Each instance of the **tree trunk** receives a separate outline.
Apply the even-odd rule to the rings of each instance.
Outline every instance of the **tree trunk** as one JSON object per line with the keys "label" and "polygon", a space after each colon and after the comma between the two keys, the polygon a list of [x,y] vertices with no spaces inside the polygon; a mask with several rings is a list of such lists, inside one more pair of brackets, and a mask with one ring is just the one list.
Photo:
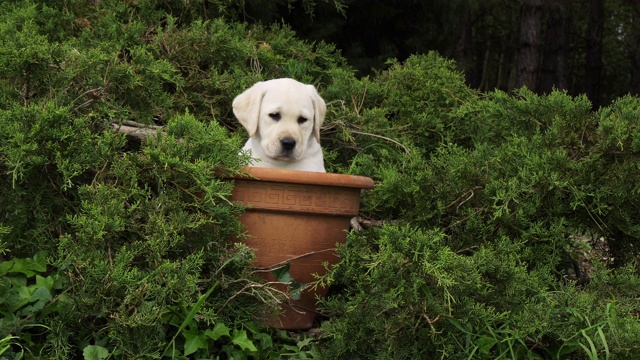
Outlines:
{"label": "tree trunk", "polygon": [[[631,42],[631,47],[629,48],[630,70],[631,79],[630,80],[630,93],[637,96],[640,95],[640,28],[636,27],[636,29],[633,33],[634,38]],[[640,0],[631,0],[630,2],[635,6],[634,19],[634,23],[640,22]]]}
{"label": "tree trunk", "polygon": [[640,34],[636,34],[635,46],[629,51],[631,51],[630,58],[631,56],[630,73],[631,77],[630,82],[630,93],[637,96],[640,96]]}
{"label": "tree trunk", "polygon": [[480,82],[478,86],[478,90],[483,91],[488,91],[489,83],[489,74],[490,54],[491,56],[489,49],[485,49],[482,65],[481,78]]}
{"label": "tree trunk", "polygon": [[460,69],[464,71],[466,83],[473,87],[477,88],[479,84],[478,77],[474,71],[473,46],[473,26],[470,6],[468,2],[467,2],[462,16],[460,20],[460,32],[455,52],[455,59]]}
{"label": "tree trunk", "polygon": [[585,93],[592,103],[594,109],[599,107],[603,62],[602,63],[603,43],[604,13],[604,0],[590,0],[589,19],[586,32],[586,56]]}
{"label": "tree trunk", "polygon": [[557,0],[549,4],[549,15],[545,40],[542,64],[538,89],[540,92],[549,93],[554,89],[563,90],[568,89],[568,57],[569,35],[571,23],[571,0]]}
{"label": "tree trunk", "polygon": [[526,87],[533,91],[537,91],[537,84],[540,60],[540,35],[542,12],[542,6],[543,0],[522,0],[521,11],[521,21],[519,50],[517,64],[517,74],[515,88]]}

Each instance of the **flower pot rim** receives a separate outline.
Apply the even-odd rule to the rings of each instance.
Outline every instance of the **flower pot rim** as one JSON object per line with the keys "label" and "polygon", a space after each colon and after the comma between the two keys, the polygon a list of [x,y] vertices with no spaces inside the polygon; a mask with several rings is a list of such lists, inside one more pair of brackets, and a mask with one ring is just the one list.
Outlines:
{"label": "flower pot rim", "polygon": [[311,185],[341,187],[353,188],[370,189],[374,187],[374,182],[370,177],[332,173],[328,173],[304,171],[255,167],[247,167],[240,171],[243,173],[232,177],[236,179],[282,183]]}

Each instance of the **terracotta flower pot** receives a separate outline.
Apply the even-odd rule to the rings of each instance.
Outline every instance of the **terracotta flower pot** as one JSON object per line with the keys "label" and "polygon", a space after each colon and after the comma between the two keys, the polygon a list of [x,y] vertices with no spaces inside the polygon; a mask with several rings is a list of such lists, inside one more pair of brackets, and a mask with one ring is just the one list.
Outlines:
{"label": "terracotta flower pot", "polygon": [[[236,176],[232,199],[250,206],[240,218],[250,236],[245,241],[247,245],[255,250],[254,267],[261,269],[270,269],[286,263],[290,264],[289,272],[295,283],[304,284],[315,281],[313,274],[325,274],[326,270],[323,263],[333,264],[337,263],[336,244],[345,242],[351,218],[358,215],[361,189],[371,189],[374,184],[371,178],[337,174],[250,167],[245,170],[248,176]],[[302,291],[298,300],[291,298],[289,304],[282,304],[282,315],[278,318],[267,319],[269,325],[283,329],[307,329],[312,327],[316,312],[316,296],[325,297],[327,289],[319,287],[314,291],[307,289]],[[259,272],[268,281],[277,281],[270,271]],[[286,286],[281,286],[279,290],[286,290]]]}

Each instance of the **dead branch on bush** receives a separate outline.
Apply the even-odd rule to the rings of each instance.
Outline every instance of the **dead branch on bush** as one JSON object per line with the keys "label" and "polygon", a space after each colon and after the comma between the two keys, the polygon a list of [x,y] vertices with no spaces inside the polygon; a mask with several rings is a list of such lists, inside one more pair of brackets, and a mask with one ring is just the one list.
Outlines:
{"label": "dead branch on bush", "polygon": [[25,77],[25,82],[23,86],[23,103],[25,107],[28,105],[29,101],[30,86],[29,82],[29,75],[26,71],[26,70],[22,72]]}
{"label": "dead branch on bush", "polygon": [[284,266],[294,260],[319,253],[331,251],[336,251],[336,248],[328,248],[325,249],[314,251],[309,252],[289,258],[278,263],[272,265],[268,267],[255,267],[253,273],[261,272],[270,272],[278,269]]}
{"label": "dead branch on bush", "polygon": [[481,208],[474,210],[473,214],[466,216],[443,228],[442,230],[445,232],[454,227],[465,221],[467,221],[473,215],[475,215],[481,212],[482,211],[484,211],[485,210]]}
{"label": "dead branch on bush", "polygon": [[364,229],[369,229],[375,227],[382,227],[385,225],[394,225],[399,222],[395,220],[383,220],[367,219],[359,217],[355,217],[350,220],[351,226],[354,231],[360,231]]}
{"label": "dead branch on bush", "polygon": [[467,191],[452,202],[448,205],[447,204],[447,208],[452,206],[458,202],[464,197],[468,194],[470,193],[470,195],[456,206],[456,213],[458,212],[461,205],[468,201],[475,195],[474,190],[476,190],[482,188],[481,186],[474,186],[474,187]]}
{"label": "dead branch on bush", "polygon": [[134,137],[138,139],[143,140],[150,136],[156,135],[158,131],[165,129],[161,126],[144,124],[129,120],[122,120],[119,122],[111,122],[112,128],[118,132]]}
{"label": "dead branch on bush", "polygon": [[89,106],[98,99],[104,95],[104,89],[101,87],[91,89],[87,90],[81,94],[72,101],[72,104],[74,104],[80,99],[89,94],[90,99],[83,103],[73,108],[73,112],[75,113],[84,108]]}
{"label": "dead branch on bush", "polygon": [[430,319],[428,315],[425,313],[422,314],[430,327],[433,334],[434,334],[438,333],[433,325],[434,324],[439,321],[441,317],[453,318],[453,316],[444,314],[438,314],[435,319]]}
{"label": "dead branch on bush", "polygon": [[360,224],[357,217],[354,217],[350,219],[350,223],[351,227],[354,231],[359,231],[363,230],[363,228]]}
{"label": "dead branch on bush", "polygon": [[396,140],[380,135],[352,130],[351,131],[351,132],[356,134],[374,137],[382,139],[393,143],[403,148],[403,149],[407,155],[408,156],[412,155],[411,154],[410,150],[405,146],[401,143]]}
{"label": "dead branch on bush", "polygon": [[284,301],[281,299],[287,299],[288,295],[284,292],[275,288],[272,285],[284,284],[280,282],[271,282],[259,283],[244,279],[240,279],[240,281],[245,281],[249,282],[245,286],[230,297],[226,300],[224,304],[216,311],[216,314],[220,314],[223,309],[234,299],[240,295],[246,293],[259,299],[264,303],[268,303],[267,299],[263,297],[261,292],[256,292],[255,289],[264,289],[269,298],[274,301],[278,304],[280,304]]}
{"label": "dead branch on bush", "polygon": [[351,97],[352,103],[354,110],[358,116],[362,116],[360,114],[360,112],[364,106],[364,102],[366,97],[367,87],[365,86],[361,99],[358,105],[354,95]]}

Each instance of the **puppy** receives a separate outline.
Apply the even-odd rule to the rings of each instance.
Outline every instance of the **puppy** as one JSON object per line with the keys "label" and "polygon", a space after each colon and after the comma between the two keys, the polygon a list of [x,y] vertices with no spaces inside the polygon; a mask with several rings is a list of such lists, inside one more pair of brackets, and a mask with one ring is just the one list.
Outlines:
{"label": "puppy", "polygon": [[252,166],[319,172],[325,172],[322,150],[319,143],[320,129],[326,115],[326,104],[312,85],[306,85],[290,78],[282,78],[257,83],[236,97],[233,102],[233,111],[240,123],[247,131],[250,137],[242,150],[251,150],[252,157],[259,160]]}

